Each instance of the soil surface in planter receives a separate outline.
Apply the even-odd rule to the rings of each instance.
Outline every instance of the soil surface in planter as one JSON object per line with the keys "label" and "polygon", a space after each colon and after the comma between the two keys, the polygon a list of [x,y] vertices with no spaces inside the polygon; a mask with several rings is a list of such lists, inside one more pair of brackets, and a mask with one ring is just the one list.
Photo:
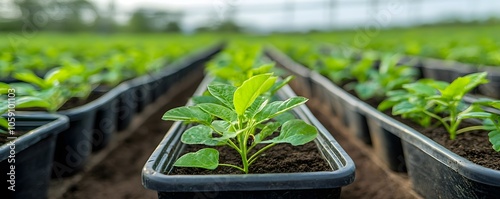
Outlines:
{"label": "soil surface in planter", "polygon": [[[182,94],[176,97],[176,101],[164,107],[158,107],[158,112],[148,119],[146,123],[138,131],[134,132],[134,136],[128,139],[111,153],[106,159],[88,172],[81,181],[73,186],[64,194],[63,198],[68,199],[84,199],[88,198],[99,199],[154,199],[158,198],[156,191],[148,190],[143,187],[141,183],[141,171],[145,163],[170,127],[172,123],[161,120],[162,115],[168,110],[172,108],[185,105],[185,104],[194,91],[195,87],[185,91]],[[330,132],[334,132],[335,139],[340,143],[354,161],[356,165],[356,178],[353,184],[347,186],[342,188],[341,199],[414,199],[408,192],[411,188],[403,187],[396,182],[390,180],[384,171],[373,162],[354,145],[353,145],[349,139],[334,131],[331,126],[327,125],[328,118],[319,118]]]}
{"label": "soil surface in planter", "polygon": [[[451,140],[448,133],[444,127],[430,128],[424,128],[415,123],[397,116],[398,117],[392,117],[420,132],[435,141],[451,151],[479,165],[496,170],[500,170],[500,152],[493,151],[492,145],[489,140],[488,132],[484,131],[472,131],[457,135],[455,140]],[[469,126],[473,126],[474,124],[466,122],[462,122],[459,127],[459,129]]]}
{"label": "soil surface in planter", "polygon": [[[289,144],[279,144],[269,149],[260,156],[249,168],[249,173],[284,173],[303,172],[326,171],[330,170],[328,164],[319,152],[315,142],[310,142],[301,146],[293,146]],[[172,171],[171,175],[199,175],[222,174],[242,174],[242,171],[230,167],[220,166],[214,170],[210,170],[195,168],[179,167],[175,167]],[[242,166],[240,154],[230,147],[216,147],[220,154],[219,162],[222,163]],[[194,152],[207,147],[198,145],[188,145],[185,153]],[[259,147],[255,147],[252,151],[256,151],[266,145],[259,145]]]}

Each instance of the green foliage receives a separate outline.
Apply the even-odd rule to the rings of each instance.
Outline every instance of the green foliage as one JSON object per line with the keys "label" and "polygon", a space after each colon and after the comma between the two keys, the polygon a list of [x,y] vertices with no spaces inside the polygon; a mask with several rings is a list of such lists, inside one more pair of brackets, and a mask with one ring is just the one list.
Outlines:
{"label": "green foliage", "polygon": [[216,77],[220,80],[231,83],[233,85],[237,86],[241,85],[244,81],[253,76],[273,72],[274,68],[274,63],[262,62],[262,49],[260,45],[251,45],[245,44],[237,45],[235,44],[228,47],[222,52],[217,55],[216,58],[208,63],[206,69],[210,75]]}
{"label": "green foliage", "polygon": [[[358,78],[356,83],[354,81],[354,89],[359,97],[364,100],[372,98],[381,99],[385,98],[387,93],[394,90],[401,89],[404,84],[412,82],[415,80],[417,72],[413,67],[407,66],[398,66],[397,62],[400,58],[397,56],[391,55],[387,55],[383,57],[378,70],[374,70],[369,67],[369,61],[362,61],[359,65],[359,67],[355,68],[353,72],[354,76]],[[366,78],[366,74],[368,74],[367,80]],[[359,68],[359,71],[355,70]]]}
{"label": "green foliage", "polygon": [[[484,111],[485,106],[500,108],[500,101],[487,99],[479,100],[469,105],[463,102],[463,97],[474,88],[481,84],[487,83],[486,72],[481,73],[476,73],[457,78],[451,84],[428,79],[420,80],[414,83],[404,85],[404,90],[396,91],[389,93],[389,97],[378,106],[379,110],[385,110],[392,107],[392,113],[412,120],[424,126],[430,126],[432,120],[435,120],[445,127],[450,135],[450,139],[455,139],[457,135],[468,131],[481,129],[490,130],[490,140],[495,148],[498,152],[498,123],[500,116]],[[489,121],[479,126],[474,126],[458,129],[461,122],[465,119],[471,118]]]}
{"label": "green foliage", "polygon": [[9,127],[8,120],[1,116],[6,113],[8,117],[14,117],[15,113],[11,110],[9,109],[9,105],[10,103],[14,103],[16,109],[19,108],[31,108],[35,107],[46,108],[50,106],[49,102],[37,97],[28,96],[22,97],[16,97],[15,100],[10,100],[6,98],[3,96],[1,96],[0,99],[1,100],[0,105],[0,133],[8,134],[7,129],[8,131]]}
{"label": "green foliage", "polygon": [[198,151],[194,153],[189,153],[181,157],[175,162],[174,166],[181,167],[195,167],[213,170],[217,168],[219,164],[219,153],[217,150],[209,148],[205,148]]}
{"label": "green foliage", "polygon": [[[302,97],[295,97],[282,101],[269,102],[272,98],[271,94],[283,86],[284,82],[276,82],[277,77],[269,73],[252,76],[244,81],[237,87],[225,84],[210,84],[207,89],[210,95],[195,98],[197,105],[174,108],[164,113],[163,120],[194,122],[200,124],[191,127],[182,134],[181,142],[188,144],[203,144],[209,146],[227,146],[232,148],[240,154],[242,159],[242,166],[219,163],[217,149],[205,149],[192,153],[188,153],[179,158],[174,165],[182,167],[196,167],[208,169],[214,169],[220,166],[227,166],[238,169],[245,173],[249,172],[249,166],[266,150],[279,143],[288,143],[295,146],[302,145],[315,139],[317,135],[316,128],[300,120],[292,119],[286,112],[304,103],[308,100]],[[251,152],[257,144],[268,144],[264,147],[252,153]],[[278,130],[280,135],[272,139],[266,139]]]}

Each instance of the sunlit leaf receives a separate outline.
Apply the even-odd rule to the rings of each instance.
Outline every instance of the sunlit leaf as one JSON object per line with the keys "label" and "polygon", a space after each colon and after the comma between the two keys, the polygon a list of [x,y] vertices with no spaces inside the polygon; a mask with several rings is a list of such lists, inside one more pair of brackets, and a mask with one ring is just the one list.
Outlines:
{"label": "sunlit leaf", "polygon": [[217,168],[219,163],[219,153],[217,150],[210,148],[205,148],[195,152],[185,154],[178,159],[177,160],[174,164],[174,166],[179,167],[192,167],[208,169],[213,170]]}

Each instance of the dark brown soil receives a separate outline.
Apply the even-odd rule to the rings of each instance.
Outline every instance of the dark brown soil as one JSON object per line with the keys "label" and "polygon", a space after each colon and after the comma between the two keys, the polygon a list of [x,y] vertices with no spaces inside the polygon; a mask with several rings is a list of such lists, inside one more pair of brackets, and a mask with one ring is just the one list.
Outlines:
{"label": "dark brown soil", "polygon": [[[448,133],[444,127],[434,127],[424,128],[415,123],[397,116],[392,118],[394,118],[420,132],[443,146],[453,152],[479,165],[496,170],[500,170],[500,153],[495,151],[489,141],[488,132],[484,131],[472,131],[457,135],[456,140],[451,140]],[[474,124],[466,122],[462,122],[459,129],[469,126],[473,126]]]}
{"label": "dark brown soil", "polygon": [[[328,163],[324,160],[313,141],[302,146],[294,146],[287,144],[280,144],[271,148],[265,152],[253,163],[249,169],[249,173],[283,173],[304,172],[325,171],[329,170]],[[184,175],[188,174],[195,175],[224,174],[240,174],[243,172],[234,168],[222,166],[220,166],[214,170],[199,169],[197,168],[174,167],[171,175]],[[220,154],[219,162],[223,163],[236,165],[241,167],[241,156],[233,149],[229,147],[216,147]],[[206,148],[206,146],[194,145],[189,145],[185,153],[197,151],[202,148]],[[260,148],[256,148],[252,151],[258,150]]]}

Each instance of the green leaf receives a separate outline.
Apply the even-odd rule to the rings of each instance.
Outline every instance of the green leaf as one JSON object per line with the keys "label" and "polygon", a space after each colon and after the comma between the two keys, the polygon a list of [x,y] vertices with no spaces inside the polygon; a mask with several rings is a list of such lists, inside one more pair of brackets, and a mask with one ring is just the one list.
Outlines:
{"label": "green leaf", "polygon": [[279,122],[269,122],[271,123],[267,123],[261,131],[256,136],[255,134],[255,138],[254,142],[257,144],[261,142],[269,136],[273,134],[281,125]]}
{"label": "green leaf", "polygon": [[32,97],[26,96],[28,97],[21,97],[16,100],[16,108],[35,108],[33,107],[47,108],[51,106],[51,104],[47,101],[43,99],[36,97]]}
{"label": "green leaf", "polygon": [[491,113],[483,112],[470,112],[468,113],[460,114],[458,115],[458,119],[476,118],[480,119],[484,119],[491,118],[492,114]]}
{"label": "green leaf", "polygon": [[230,123],[226,121],[220,120],[217,120],[213,121],[211,125],[212,125],[212,126],[216,131],[221,132],[229,131],[230,127],[231,127],[231,123]]}
{"label": "green leaf", "polygon": [[377,109],[380,111],[384,111],[390,108],[399,103],[398,101],[386,100],[382,101],[378,106]]}
{"label": "green leaf", "polygon": [[308,101],[308,99],[303,97],[293,97],[291,98],[290,98],[285,101],[276,101],[269,104],[264,107],[260,112],[255,115],[255,118],[258,122],[259,123],[277,116],[277,115],[281,114],[298,106],[303,104]]}
{"label": "green leaf", "polygon": [[202,144],[210,146],[220,146],[225,144],[225,143],[214,139],[212,136],[213,131],[210,127],[203,125],[198,125],[190,128],[184,132],[181,138],[181,141],[186,144]]}
{"label": "green leaf", "polygon": [[493,149],[498,152],[500,152],[500,131],[492,131],[488,133],[489,139],[489,140],[492,144],[493,145]]}
{"label": "green leaf", "polygon": [[395,115],[397,115],[409,113],[416,112],[420,110],[420,108],[411,103],[407,101],[403,101],[393,106],[392,114]]}
{"label": "green leaf", "polygon": [[15,88],[16,95],[27,96],[31,96],[35,95],[39,92],[35,86],[35,85],[30,84],[28,83],[21,82],[17,83],[11,83],[10,85],[14,90]]}
{"label": "green leaf", "polygon": [[230,109],[224,106],[216,104],[210,103],[204,103],[202,104],[196,105],[204,111],[210,114],[226,121],[235,121],[237,117],[237,115]]}
{"label": "green leaf", "polygon": [[436,94],[437,90],[433,87],[427,84],[425,84],[421,82],[414,82],[416,83],[412,83],[403,85],[403,88],[414,94],[419,95],[430,96]]}
{"label": "green leaf", "polygon": [[311,141],[315,139],[318,133],[316,128],[313,126],[308,124],[301,120],[291,120],[285,123],[282,127],[279,136],[271,140],[267,140],[260,143],[289,143],[294,146],[302,145]]}
{"label": "green leaf", "polygon": [[466,85],[465,90],[467,92],[482,84],[485,84],[489,82],[490,81],[486,78],[487,76],[487,72],[482,72],[478,73],[475,73],[467,75],[465,77],[470,79],[468,84]]}
{"label": "green leaf", "polygon": [[246,111],[247,117],[252,118],[259,112],[267,105],[269,101],[266,97],[260,96],[259,96],[250,107],[247,108],[247,113]]}
{"label": "green leaf", "polygon": [[224,105],[221,101],[216,98],[212,96],[196,96],[191,98],[194,104],[211,103],[215,104]]}
{"label": "green leaf", "polygon": [[194,106],[187,106],[183,107],[180,107],[172,109],[168,111],[163,115],[162,119],[164,120],[181,121],[191,122],[210,123],[211,121],[211,116],[198,107]]}
{"label": "green leaf", "polygon": [[252,75],[256,75],[263,74],[271,72],[272,68],[273,69],[275,65],[275,63],[267,63],[269,64],[265,64],[260,66],[256,68],[254,68],[250,70],[251,74]]}
{"label": "green leaf", "polygon": [[237,88],[231,85],[223,84],[218,84],[214,85],[209,85],[208,88],[210,94],[219,100],[225,105],[229,108],[234,109],[233,102],[233,97],[235,92]]}
{"label": "green leaf", "polygon": [[495,100],[480,98],[482,99],[478,99],[478,100],[473,102],[474,105],[478,105],[489,106],[493,107],[497,109],[500,109],[500,102],[499,100]]}
{"label": "green leaf", "polygon": [[286,85],[292,80],[296,77],[294,76],[289,76],[287,77],[283,80],[275,83],[271,89],[271,95],[273,95],[280,89]]}
{"label": "green leaf", "polygon": [[0,115],[0,130],[2,130],[1,128],[8,129],[8,122],[5,118],[1,117],[1,113]]}
{"label": "green leaf", "polygon": [[217,120],[212,122],[212,126],[216,131],[221,132],[222,132],[222,136],[220,137],[213,138],[213,140],[218,141],[226,141],[229,139],[236,137],[242,131],[236,132],[234,128],[231,127],[231,123],[221,120]]}
{"label": "green leaf", "polygon": [[286,122],[290,120],[291,120],[295,119],[295,115],[291,114],[293,113],[287,112],[285,112],[273,118],[273,120],[274,120],[282,125]]}
{"label": "green leaf", "polygon": [[438,81],[433,79],[420,79],[418,82],[428,85],[434,88],[435,89],[439,90],[443,90],[444,89],[450,85],[450,83],[442,81]]}
{"label": "green leaf", "polygon": [[52,88],[41,91],[37,96],[50,102],[50,107],[47,107],[48,111],[50,112],[54,112],[60,108],[69,98],[69,96],[67,96],[67,90],[63,88],[59,87],[52,87]]}
{"label": "green leaf", "polygon": [[10,88],[9,84],[4,83],[0,82],[0,95],[2,95],[8,93],[8,91]]}
{"label": "green leaf", "polygon": [[354,90],[355,88],[356,93],[360,98],[364,100],[369,99],[376,95],[377,89],[378,91],[379,86],[380,85],[375,82],[363,82],[365,83],[360,83],[356,84]]}
{"label": "green leaf", "polygon": [[277,78],[272,76],[269,74],[264,74],[260,75],[254,76],[243,82],[241,86],[237,88],[234,94],[234,99],[233,103],[235,108],[236,113],[239,115],[243,115],[248,107],[251,106],[258,96],[267,91],[273,86]]}
{"label": "green leaf", "polygon": [[213,170],[217,168],[219,163],[219,152],[215,149],[210,148],[206,148],[198,151],[185,154],[178,159],[177,160],[174,164],[174,166],[179,167],[191,167],[202,168],[206,169]]}
{"label": "green leaf", "polygon": [[481,84],[487,83],[486,75],[486,71],[481,73],[476,73],[464,76],[465,77],[460,77],[454,80],[449,86],[444,89],[440,90],[443,97],[443,98],[451,100],[461,100],[464,95],[471,90]]}
{"label": "green leaf", "polygon": [[43,89],[49,88],[52,85],[47,84],[44,79],[43,79],[39,77],[31,71],[27,72],[19,72],[14,74],[14,78],[15,78],[24,82],[30,83],[35,85]]}

